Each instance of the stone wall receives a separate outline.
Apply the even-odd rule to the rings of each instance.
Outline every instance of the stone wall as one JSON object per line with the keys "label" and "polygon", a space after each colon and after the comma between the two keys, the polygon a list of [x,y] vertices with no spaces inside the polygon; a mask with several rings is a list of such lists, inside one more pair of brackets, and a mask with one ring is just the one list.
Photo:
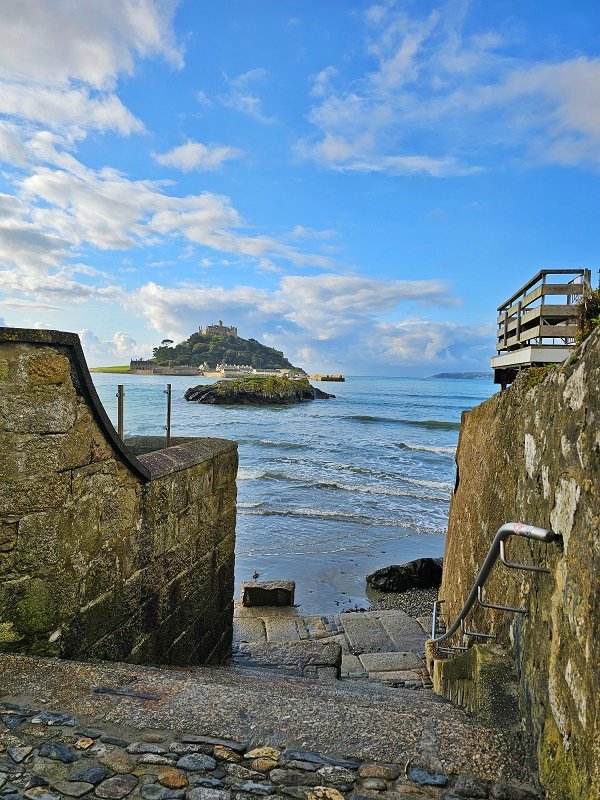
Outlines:
{"label": "stone wall", "polygon": [[232,633],[237,451],[235,443],[217,439],[173,440],[173,447],[159,450],[165,439],[136,439],[131,450],[122,444],[98,400],[76,334],[0,328],[0,651],[129,661],[191,664],[220,662],[230,651]]}
{"label": "stone wall", "polygon": [[[441,591],[445,620],[452,623],[459,612],[497,529],[505,522],[518,521],[552,529],[563,538],[557,543],[542,545],[511,539],[506,552],[510,560],[548,565],[550,575],[510,570],[498,563],[486,585],[486,600],[529,609],[526,617],[477,607],[468,618],[468,629],[497,635],[494,647],[512,654],[518,675],[518,692],[523,719],[536,744],[541,778],[550,798],[563,800],[600,798],[600,329],[596,331],[563,365],[551,371],[542,383],[531,388],[533,374],[523,373],[511,388],[463,415],[457,458],[457,488],[452,500]],[[472,699],[478,692],[465,690],[466,668],[482,659],[465,656],[452,667],[436,662],[437,684],[448,696],[464,690]],[[493,656],[494,648],[479,644],[478,649]],[[464,682],[461,688],[452,675]],[[477,669],[470,676],[477,679]]]}

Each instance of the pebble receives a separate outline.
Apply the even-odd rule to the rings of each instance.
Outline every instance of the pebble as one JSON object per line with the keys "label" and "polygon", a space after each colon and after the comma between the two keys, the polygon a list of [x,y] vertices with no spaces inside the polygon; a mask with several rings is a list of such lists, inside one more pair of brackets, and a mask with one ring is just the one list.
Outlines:
{"label": "pebble", "polygon": [[169,800],[172,798],[185,798],[185,791],[169,789],[164,787],[158,786],[155,784],[148,784],[141,787],[140,791],[140,795],[143,800]]}
{"label": "pebble", "polygon": [[153,753],[149,753],[142,755],[139,761],[143,764],[168,765],[172,765],[176,761],[177,757],[175,754],[170,754],[160,755]]}
{"label": "pebble", "polygon": [[53,788],[60,793],[69,797],[79,798],[93,790],[94,788],[93,784],[85,782],[59,781],[53,782]]}
{"label": "pebble", "polygon": [[27,717],[22,715],[14,714],[1,714],[0,718],[4,723],[8,730],[13,730],[19,727],[22,723],[26,721]]}
{"label": "pebble", "polygon": [[181,737],[181,742],[193,744],[193,743],[213,745],[219,745],[240,753],[245,752],[247,746],[235,741],[206,736],[200,736],[187,734]]}
{"label": "pebble", "polygon": [[241,780],[262,779],[262,774],[237,764],[227,764],[226,767],[227,774],[232,777]]}
{"label": "pebble", "polygon": [[[29,790],[24,793],[23,797],[27,798],[27,800],[61,800],[60,795],[53,793],[47,789],[41,787],[37,787]],[[6,800],[16,800],[22,797],[20,793],[16,792],[10,795],[5,795]]]}
{"label": "pebble", "polygon": [[214,770],[217,765],[215,760],[211,757],[201,753],[192,753],[181,757],[177,763],[177,767],[189,771]]}
{"label": "pebble", "polygon": [[230,800],[230,792],[225,790],[202,787],[197,787],[188,792],[187,796],[187,800]]}
{"label": "pebble", "polygon": [[111,745],[118,747],[124,748],[128,747],[129,743],[128,741],[117,737],[109,736],[102,736],[101,740],[104,744]]}
{"label": "pebble", "polygon": [[122,751],[116,750],[114,751],[110,751],[103,755],[99,755],[98,759],[102,765],[117,773],[124,774],[128,774],[134,769],[136,764],[135,760]]}
{"label": "pebble", "polygon": [[39,747],[38,752],[40,756],[65,763],[72,763],[78,760],[78,756],[72,752],[69,748],[61,744],[49,742],[45,742]]}
{"label": "pebble", "polygon": [[292,787],[278,787],[278,789],[283,795],[294,798],[294,800],[306,800],[307,797],[311,790],[309,787],[304,787],[294,786]]}
{"label": "pebble", "polygon": [[214,745],[214,755],[217,759],[230,762],[239,762],[242,757],[239,753],[234,751],[229,748],[219,745]]}
{"label": "pebble", "polygon": [[362,788],[366,790],[384,791],[387,787],[386,781],[380,778],[365,778],[362,783]]}
{"label": "pebble", "polygon": [[22,763],[33,750],[32,746],[22,746],[20,747],[8,747],[7,752],[10,757],[16,764]]}
{"label": "pebble", "polygon": [[189,785],[189,781],[185,773],[178,769],[172,768],[162,768],[157,772],[158,781],[164,786],[171,789],[181,789]]}
{"label": "pebble", "polygon": [[202,753],[210,756],[214,749],[209,745],[197,743],[188,743],[174,742],[169,746],[169,751],[178,755],[183,755],[195,753]]}
{"label": "pebble", "polygon": [[299,769],[307,771],[317,771],[319,768],[319,764],[312,763],[305,761],[292,760],[285,762],[285,767],[292,769]]}
{"label": "pebble", "polygon": [[400,769],[393,765],[366,763],[359,768],[358,773],[361,778],[380,778],[386,780],[394,780],[398,778],[400,774]]}
{"label": "pebble", "polygon": [[282,754],[285,759],[292,760],[298,760],[316,763],[333,765],[355,770],[360,767],[360,762],[352,759],[346,759],[329,756],[302,750],[290,749],[286,749]]}
{"label": "pebble", "polygon": [[45,711],[41,711],[31,718],[31,724],[45,724],[49,726],[57,725],[60,726],[75,726],[75,721],[74,717],[68,714]]}
{"label": "pebble", "polygon": [[338,790],[322,786],[317,786],[307,795],[307,800],[344,800],[343,795]]}
{"label": "pebble", "polygon": [[137,785],[138,781],[136,777],[130,774],[124,774],[109,778],[98,785],[95,792],[98,797],[110,800],[120,800],[130,794]]}
{"label": "pebble", "polygon": [[281,754],[280,750],[270,747],[260,747],[252,750],[246,753],[245,756],[246,759],[259,759],[263,758],[278,761]]}
{"label": "pebble", "polygon": [[327,765],[320,768],[317,773],[320,776],[323,783],[330,783],[336,786],[343,784],[352,784],[356,779],[355,773],[342,767]]}
{"label": "pebble", "polygon": [[108,770],[104,767],[95,765],[91,765],[85,769],[71,772],[69,779],[72,781],[78,781],[90,783],[95,785],[106,779],[108,776]]}
{"label": "pebble", "polygon": [[446,786],[448,780],[447,776],[440,774],[432,773],[423,768],[415,766],[410,766],[408,772],[409,779],[421,785],[442,786]]}
{"label": "pebble", "polygon": [[275,769],[270,772],[269,777],[272,782],[279,785],[288,786],[315,786],[321,783],[321,777],[315,773],[308,772],[300,770]]}
{"label": "pebble", "polygon": [[264,783],[258,783],[251,781],[244,782],[235,782],[231,784],[231,788],[237,791],[240,791],[265,796],[274,794],[276,791],[275,787],[269,785]]}
{"label": "pebble", "polygon": [[190,778],[190,782],[195,786],[199,787],[212,788],[222,788],[223,784],[221,780],[215,778],[211,778],[202,776],[195,776]]}
{"label": "pebble", "polygon": [[278,765],[278,761],[268,758],[256,758],[250,761],[248,765],[250,769],[263,773],[267,773]]}
{"label": "pebble", "polygon": [[74,747],[80,750],[86,750],[93,746],[94,746],[95,742],[93,738],[89,737],[81,737],[75,742]]}

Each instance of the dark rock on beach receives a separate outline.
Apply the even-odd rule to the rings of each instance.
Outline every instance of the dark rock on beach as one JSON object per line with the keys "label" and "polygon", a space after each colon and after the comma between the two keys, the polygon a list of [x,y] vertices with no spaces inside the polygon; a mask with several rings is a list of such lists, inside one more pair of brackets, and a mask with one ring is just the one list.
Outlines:
{"label": "dark rock on beach", "polygon": [[442,559],[434,558],[422,558],[400,565],[393,565],[382,568],[367,576],[367,584],[378,591],[387,592],[398,592],[410,589],[436,587],[440,585],[442,574]]}
{"label": "dark rock on beach", "polygon": [[222,380],[210,385],[201,385],[188,389],[184,396],[186,400],[205,404],[240,405],[283,405],[301,403],[309,400],[334,398],[335,395],[327,393],[311,385],[307,379],[291,379],[280,376],[256,376],[252,375],[240,378]]}

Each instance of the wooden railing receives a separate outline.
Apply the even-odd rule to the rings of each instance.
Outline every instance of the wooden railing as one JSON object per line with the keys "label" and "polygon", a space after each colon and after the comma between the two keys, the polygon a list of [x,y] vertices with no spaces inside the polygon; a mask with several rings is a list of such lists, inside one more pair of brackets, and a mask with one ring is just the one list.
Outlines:
{"label": "wooden railing", "polygon": [[[591,287],[591,271],[587,269],[579,270],[542,270],[498,308],[497,327],[497,343],[496,348],[498,352],[514,350],[531,344],[564,346],[573,343],[577,330],[577,303],[585,291]],[[552,276],[561,276],[561,282],[552,282]],[[549,302],[546,298],[561,298],[559,302]]]}

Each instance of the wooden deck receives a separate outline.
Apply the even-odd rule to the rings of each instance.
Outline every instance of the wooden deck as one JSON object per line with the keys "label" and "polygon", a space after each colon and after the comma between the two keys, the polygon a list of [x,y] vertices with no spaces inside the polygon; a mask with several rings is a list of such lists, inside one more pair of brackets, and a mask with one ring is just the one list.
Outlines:
{"label": "wooden deck", "polygon": [[574,345],[577,331],[577,304],[591,283],[591,271],[587,269],[574,270],[542,270],[498,307],[496,343],[497,354],[492,360],[495,382],[504,385],[512,381],[520,369],[543,363],[555,363],[563,360]]}

